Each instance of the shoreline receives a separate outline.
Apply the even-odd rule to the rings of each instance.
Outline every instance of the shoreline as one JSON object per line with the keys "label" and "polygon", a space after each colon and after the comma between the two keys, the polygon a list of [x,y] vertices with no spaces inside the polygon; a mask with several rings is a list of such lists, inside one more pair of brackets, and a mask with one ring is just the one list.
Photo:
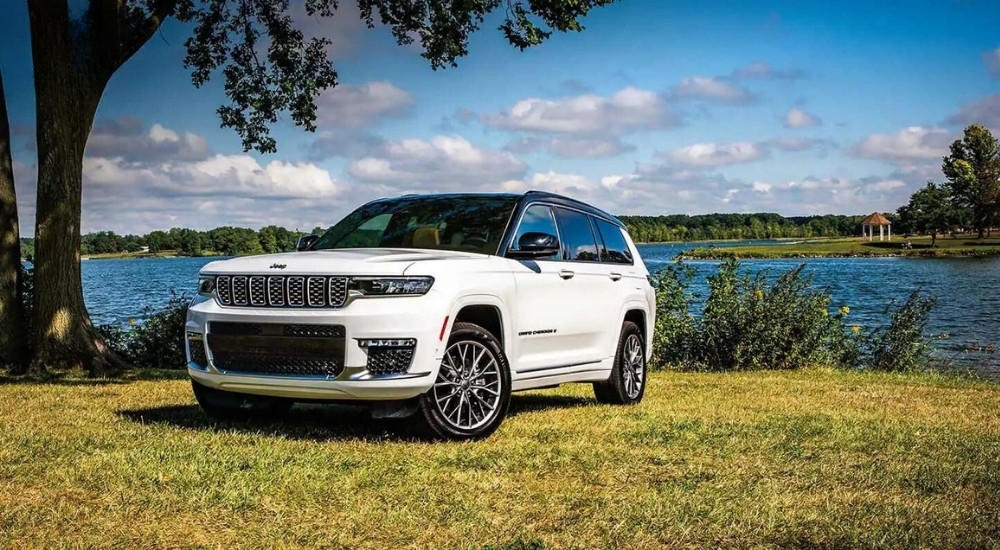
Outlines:
{"label": "shoreline", "polygon": [[812,239],[782,244],[753,245],[724,247],[698,247],[682,251],[674,257],[687,260],[761,259],[856,258],[881,258],[890,257],[913,258],[1000,257],[1000,237],[985,238],[981,240],[967,237],[939,238],[933,247],[929,237],[900,238],[892,241],[870,241],[857,237],[851,238]]}

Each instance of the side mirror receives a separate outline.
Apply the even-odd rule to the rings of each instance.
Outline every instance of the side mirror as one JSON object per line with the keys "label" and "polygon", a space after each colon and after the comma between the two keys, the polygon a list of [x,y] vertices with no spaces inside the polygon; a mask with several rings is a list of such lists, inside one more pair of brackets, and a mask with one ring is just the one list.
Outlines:
{"label": "side mirror", "polygon": [[298,251],[302,251],[307,249],[315,243],[320,237],[314,234],[310,234],[299,238],[297,243],[296,250]]}
{"label": "side mirror", "polygon": [[509,249],[508,256],[515,258],[534,258],[550,256],[559,252],[561,248],[557,237],[548,233],[536,232],[526,232],[519,238],[517,243],[518,249]]}

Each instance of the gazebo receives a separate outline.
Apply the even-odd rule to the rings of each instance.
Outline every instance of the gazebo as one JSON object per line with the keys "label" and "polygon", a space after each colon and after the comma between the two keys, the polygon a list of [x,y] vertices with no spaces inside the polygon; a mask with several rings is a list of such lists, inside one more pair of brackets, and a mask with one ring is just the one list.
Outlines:
{"label": "gazebo", "polygon": [[873,241],[873,231],[875,226],[878,226],[879,230],[879,241],[882,241],[884,236],[883,228],[888,229],[888,240],[891,240],[891,223],[886,217],[876,211],[862,220],[862,237],[865,238],[866,236],[869,241]]}

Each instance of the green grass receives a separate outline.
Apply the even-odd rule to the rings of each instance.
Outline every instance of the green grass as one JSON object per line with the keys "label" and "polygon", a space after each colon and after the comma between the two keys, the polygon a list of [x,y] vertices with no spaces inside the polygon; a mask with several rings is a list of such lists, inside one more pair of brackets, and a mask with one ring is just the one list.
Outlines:
{"label": "green grass", "polygon": [[[906,238],[894,235],[892,241],[869,241],[859,238],[846,238],[812,239],[770,245],[730,247],[723,248],[709,247],[697,248],[683,253],[684,258],[705,259],[721,259],[731,257],[742,259],[828,257],[871,257],[894,256],[923,257],[978,256],[1000,256],[1000,236],[984,239],[939,237],[935,246],[931,247],[931,239],[927,237]],[[912,244],[912,248],[906,249],[903,244],[908,241]]]}
{"label": "green grass", "polygon": [[372,421],[356,407],[299,407],[281,424],[221,424],[208,421],[194,404],[187,381],[171,373],[124,381],[71,381],[37,383],[0,378],[0,546],[14,548],[399,548],[504,548],[869,547],[983,548],[1000,545],[1000,388],[992,384],[931,375],[877,375],[811,370],[724,374],[662,373],[652,374],[644,403],[628,408],[598,405],[585,385],[515,395],[510,416],[498,432],[485,441],[458,444],[421,440],[407,421]]}

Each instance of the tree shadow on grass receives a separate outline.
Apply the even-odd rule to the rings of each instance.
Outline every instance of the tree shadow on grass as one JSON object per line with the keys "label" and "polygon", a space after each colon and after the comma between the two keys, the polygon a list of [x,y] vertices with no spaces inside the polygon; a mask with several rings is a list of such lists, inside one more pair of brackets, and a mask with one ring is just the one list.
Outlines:
{"label": "tree shadow on grass", "polygon": [[[218,421],[209,417],[195,404],[181,404],[130,410],[117,411],[118,416],[139,424],[160,425],[189,430],[216,431],[233,431],[298,440],[321,441],[340,441],[359,440],[421,443],[440,440],[422,423],[422,415],[419,411],[409,418],[372,418],[367,408],[361,406],[338,404],[298,404],[284,417],[279,420]],[[571,396],[532,394],[516,395],[512,397],[508,419],[524,413],[584,406],[598,406],[597,400]]]}

